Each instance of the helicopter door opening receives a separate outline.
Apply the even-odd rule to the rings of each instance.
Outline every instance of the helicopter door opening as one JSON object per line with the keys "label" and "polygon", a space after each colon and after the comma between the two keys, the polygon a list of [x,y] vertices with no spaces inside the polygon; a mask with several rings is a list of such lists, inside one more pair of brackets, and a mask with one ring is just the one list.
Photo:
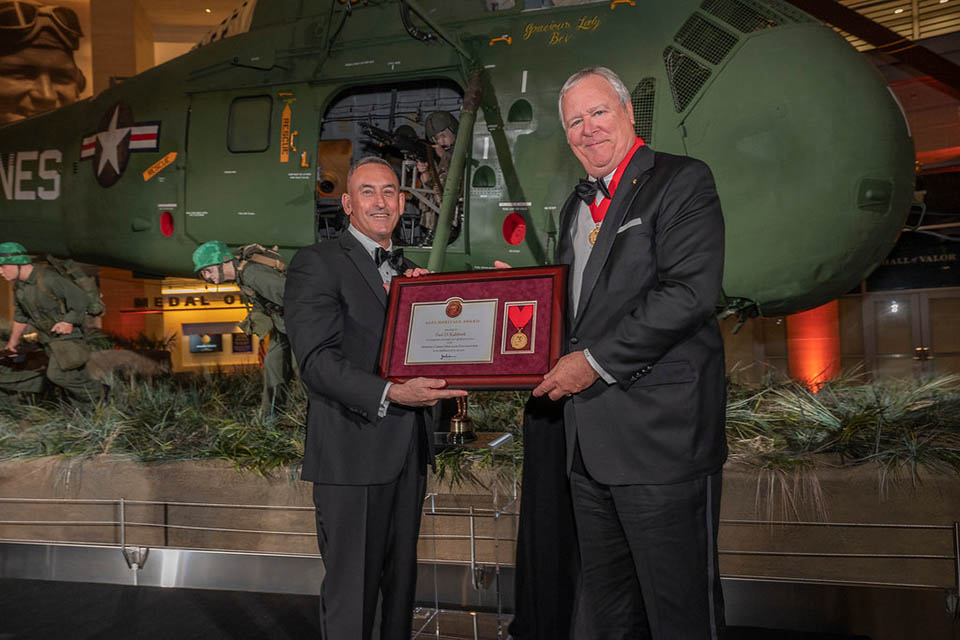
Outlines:
{"label": "helicopter door opening", "polygon": [[[459,122],[464,91],[448,78],[426,80],[348,89],[334,98],[322,118],[317,153],[317,235],[321,240],[337,237],[347,226],[339,198],[346,189],[346,176],[351,164],[366,156],[375,155],[388,161],[399,176],[401,189],[406,195],[406,205],[394,234],[394,245],[432,247],[446,175]],[[449,242],[453,250],[463,247],[464,208],[462,183],[461,195],[453,215]]]}

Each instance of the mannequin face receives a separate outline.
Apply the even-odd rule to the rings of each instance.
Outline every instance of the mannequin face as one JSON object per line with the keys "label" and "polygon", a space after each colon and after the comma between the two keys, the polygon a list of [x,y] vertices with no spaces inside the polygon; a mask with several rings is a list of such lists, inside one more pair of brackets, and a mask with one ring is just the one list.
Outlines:
{"label": "mannequin face", "polygon": [[[207,282],[214,284],[220,284],[235,280],[236,275],[234,266],[232,262],[226,262],[220,265],[213,265],[203,268],[199,273],[200,277]],[[222,268],[223,279],[221,281],[221,265]]]}

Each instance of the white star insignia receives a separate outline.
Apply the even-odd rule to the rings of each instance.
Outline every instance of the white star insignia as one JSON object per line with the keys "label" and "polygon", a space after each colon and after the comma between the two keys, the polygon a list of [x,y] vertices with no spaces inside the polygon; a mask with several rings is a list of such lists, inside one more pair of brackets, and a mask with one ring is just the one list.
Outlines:
{"label": "white star insignia", "polygon": [[97,175],[99,176],[108,163],[113,166],[114,170],[117,174],[121,173],[119,165],[118,154],[118,149],[120,144],[131,131],[131,127],[117,128],[117,124],[119,112],[119,105],[115,110],[109,126],[107,130],[96,134],[97,139],[101,147],[101,155]]}

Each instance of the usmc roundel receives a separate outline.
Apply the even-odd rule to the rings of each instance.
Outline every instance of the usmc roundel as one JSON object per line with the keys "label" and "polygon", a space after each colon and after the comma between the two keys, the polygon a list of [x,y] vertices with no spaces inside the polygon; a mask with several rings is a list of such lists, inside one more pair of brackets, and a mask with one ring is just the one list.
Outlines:
{"label": "usmc roundel", "polygon": [[159,147],[160,122],[135,122],[132,109],[125,101],[118,101],[103,114],[97,131],[84,137],[82,141],[81,160],[91,159],[95,178],[100,185],[105,188],[113,186],[120,178],[126,169],[131,152],[157,152]]}

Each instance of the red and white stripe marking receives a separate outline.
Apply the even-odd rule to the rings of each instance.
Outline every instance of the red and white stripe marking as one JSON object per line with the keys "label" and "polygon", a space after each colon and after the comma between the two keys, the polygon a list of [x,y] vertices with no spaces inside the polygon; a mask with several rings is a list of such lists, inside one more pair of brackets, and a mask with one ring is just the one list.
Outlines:
{"label": "red and white stripe marking", "polygon": [[81,159],[89,158],[95,156],[96,144],[96,134],[82,138]]}
{"label": "red and white stripe marking", "polygon": [[[129,144],[129,149],[139,151],[156,151],[159,147],[159,141],[158,137],[159,129],[159,125],[155,124],[151,125],[139,126],[130,127]],[[94,157],[96,150],[97,133],[82,138],[81,159]]]}
{"label": "red and white stripe marking", "polygon": [[159,125],[136,126],[132,127],[129,140],[129,150],[153,151],[158,149],[158,141]]}

